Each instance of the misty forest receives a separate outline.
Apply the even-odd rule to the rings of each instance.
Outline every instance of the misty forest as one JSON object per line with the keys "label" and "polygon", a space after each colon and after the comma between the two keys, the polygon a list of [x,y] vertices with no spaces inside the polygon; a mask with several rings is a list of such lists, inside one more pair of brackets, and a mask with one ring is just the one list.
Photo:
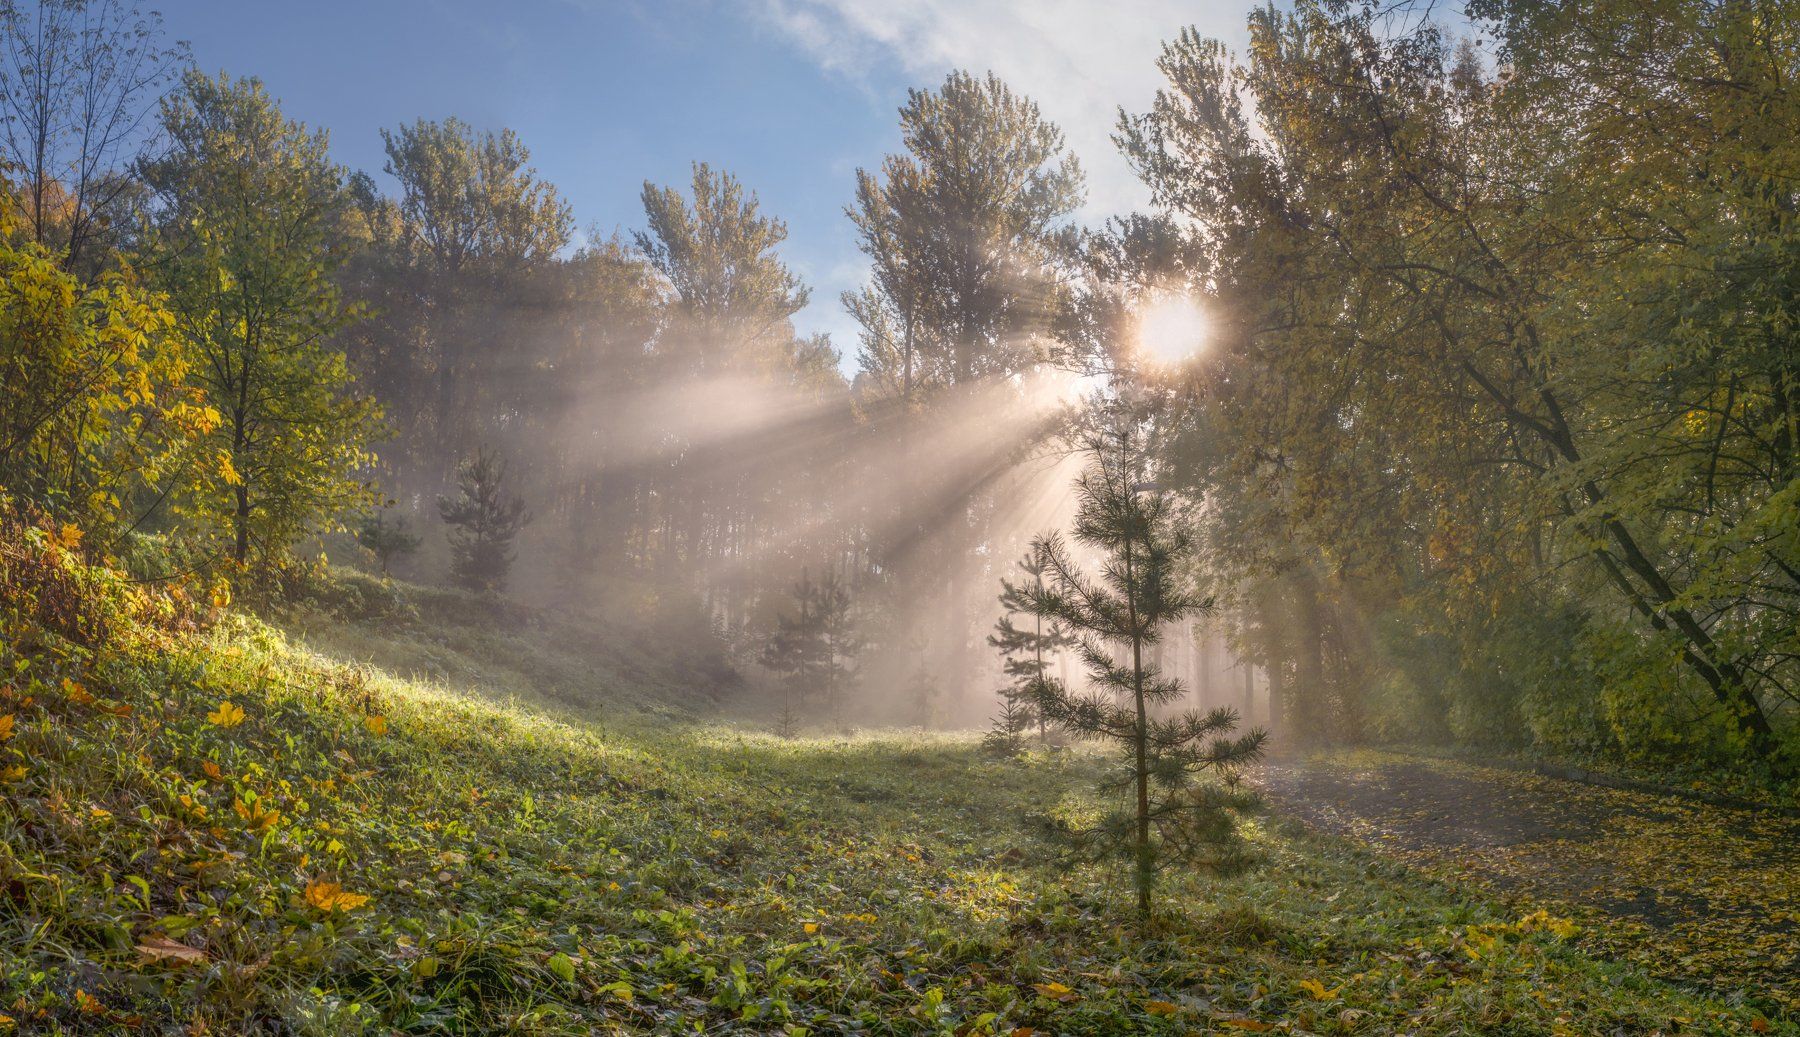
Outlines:
{"label": "misty forest", "polygon": [[[895,146],[838,178],[835,224],[856,249],[856,287],[823,292],[791,258],[803,243],[753,180],[701,155],[670,183],[647,179],[617,228],[590,225],[515,129],[428,110],[362,143],[379,166],[355,169],[251,67],[203,65],[175,21],[133,0],[8,0],[0,25],[0,1034],[316,1034],[1800,1034],[1800,6],[1789,0],[1290,0],[1234,13],[1238,38],[1166,24],[1144,104],[1109,99],[1111,155],[1077,154],[1053,110],[983,65],[946,69],[881,102]],[[1096,216],[1089,162],[1128,166],[1142,204]]]}

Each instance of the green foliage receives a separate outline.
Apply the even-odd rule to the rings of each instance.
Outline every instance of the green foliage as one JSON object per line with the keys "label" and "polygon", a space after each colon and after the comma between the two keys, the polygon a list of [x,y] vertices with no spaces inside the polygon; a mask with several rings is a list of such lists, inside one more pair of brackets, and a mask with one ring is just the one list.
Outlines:
{"label": "green foliage", "polygon": [[466,460],[457,472],[458,496],[438,498],[439,517],[450,527],[451,575],[457,586],[484,592],[497,592],[504,587],[514,560],[514,542],[531,517],[522,498],[508,491],[505,485],[506,464],[501,457],[480,447],[474,457]]}
{"label": "green foliage", "polygon": [[1149,921],[1156,872],[1179,864],[1228,869],[1242,863],[1234,812],[1247,805],[1246,797],[1203,779],[1223,775],[1226,787],[1234,785],[1237,769],[1260,756],[1265,735],[1259,730],[1232,738],[1239,717],[1231,708],[1154,717],[1151,708],[1179,702],[1186,689],[1145,658],[1144,649],[1158,644],[1166,627],[1211,606],[1180,586],[1179,570],[1191,548],[1191,538],[1177,518],[1174,496],[1148,482],[1151,468],[1135,427],[1139,416],[1120,407],[1085,444],[1091,462],[1076,484],[1079,508],[1073,529],[1076,542],[1102,554],[1098,578],[1082,573],[1060,533],[1041,538],[1032,547],[1046,580],[1020,589],[1016,598],[1034,614],[1062,623],[1077,640],[1096,692],[1083,696],[1038,677],[1032,683],[1037,711],[1050,723],[1078,737],[1105,740],[1121,754],[1123,768],[1108,790],[1130,794],[1133,804],[1067,827],[1078,848],[1132,858],[1139,919]]}
{"label": "green foliage", "polygon": [[842,697],[853,674],[851,663],[861,647],[851,610],[853,601],[848,585],[834,569],[827,569],[821,579],[814,581],[806,571],[792,589],[793,610],[777,613],[775,628],[765,637],[759,659],[763,666],[783,676],[783,727],[792,727],[793,691],[799,691],[803,706],[813,695],[821,696],[831,717],[838,720]]}
{"label": "green foliage", "polygon": [[[1375,616],[1434,617],[1420,628],[1458,642],[1449,727],[1488,738],[1570,727],[1569,719],[1519,717],[1515,707],[1560,698],[1593,706],[1581,728],[1609,731],[1613,752],[1708,753],[1774,775],[1792,766],[1782,747],[1800,666],[1800,562],[1792,530],[1797,454],[1792,294],[1795,226],[1783,180],[1799,159],[1800,110],[1790,89],[1796,16],[1783,5],[1607,2],[1561,6],[1499,0],[1474,6],[1494,45],[1455,45],[1432,20],[1395,20],[1375,6],[1311,2],[1253,13],[1244,61],[1191,31],[1167,44],[1160,65],[1169,83],[1147,114],[1127,119],[1121,141],[1155,197],[1158,216],[1122,227],[1113,250],[1131,271],[1210,295],[1221,318],[1182,463],[1221,516],[1204,553],[1215,581],[1238,601],[1283,596]],[[1570,683],[1546,690],[1509,674],[1532,665],[1489,650],[1484,640],[1530,631],[1544,613],[1582,616],[1582,648],[1612,652],[1554,666]],[[1272,659],[1306,665],[1319,638],[1284,630]],[[1646,726],[1625,718],[1646,708],[1658,718]]]}
{"label": "green foliage", "polygon": [[391,505],[377,509],[364,517],[356,529],[356,542],[374,555],[384,576],[389,574],[391,563],[416,552],[423,539],[409,530],[406,515],[394,514]]}
{"label": "green foliage", "polygon": [[399,181],[402,193],[397,206],[405,247],[439,273],[452,276],[477,266],[501,269],[543,262],[555,256],[569,242],[573,221],[569,205],[529,166],[530,152],[511,129],[481,134],[454,116],[439,122],[424,120],[381,132],[387,156],[386,172]]}
{"label": "green foliage", "polygon": [[371,459],[366,447],[378,427],[378,407],[353,391],[344,355],[327,342],[350,318],[329,275],[341,260],[334,234],[347,201],[341,171],[327,157],[325,137],[285,118],[259,81],[189,73],[163,104],[161,119],[171,147],[141,171],[156,200],[149,241],[150,261],[190,353],[191,377],[221,418],[204,439],[219,471],[188,486],[180,501],[197,522],[219,534],[232,561],[270,572],[298,538],[335,524],[339,514],[368,500],[369,490],[357,475]]}
{"label": "green foliage", "polygon": [[[1048,559],[1034,548],[1016,563],[1028,582],[1018,583],[1003,577],[999,603],[1004,612],[986,642],[1001,655],[1003,671],[1011,681],[999,691],[1002,703],[1000,716],[994,721],[994,733],[1018,733],[1036,724],[1042,737],[1046,732],[1044,723],[1035,714],[1034,700],[1041,694],[1040,685],[1053,682],[1047,673],[1055,654],[1076,647],[1077,641],[1054,617],[1048,618],[1032,610],[1032,594],[1042,594]],[[1013,622],[1013,615],[1029,615],[1030,628],[1021,628]]]}
{"label": "green foliage", "polygon": [[[1078,755],[1000,766],[981,760],[968,740],[887,735],[787,742],[631,712],[644,686],[595,687],[592,628],[557,643],[529,623],[497,622],[490,602],[481,624],[451,622],[450,592],[412,590],[423,625],[336,626],[309,615],[302,623],[327,637],[303,644],[245,616],[187,633],[151,592],[97,575],[84,592],[126,610],[103,648],[69,641],[29,617],[7,612],[0,647],[0,781],[0,889],[0,1011],[20,1034],[197,1028],[216,1033],[445,1031],[562,1034],[793,1027],[816,1033],[1186,1032],[1192,1029],[1460,1033],[1491,1027],[1654,1030],[1682,1017],[1684,1033],[1738,1033],[1779,1008],[1765,995],[1719,997],[1685,991],[1583,951],[1565,922],[1450,890],[1343,845],[1276,828],[1250,832],[1271,863],[1254,875],[1224,881],[1171,871],[1165,925],[1148,935],[1119,926],[1130,910],[1015,821],[1017,804],[1044,810],[1095,769]],[[438,660],[431,680],[410,681],[333,658],[392,659],[391,668],[426,672],[416,651]],[[546,701],[550,688],[586,688],[587,698]],[[43,530],[9,547],[44,555]]]}
{"label": "green foliage", "polygon": [[884,393],[912,400],[916,390],[934,390],[1027,369],[1040,358],[1033,339],[1050,329],[1058,314],[1055,265],[1070,243],[1070,218],[1082,202],[1084,182],[1078,161],[1065,152],[1063,133],[1029,99],[1015,94],[1000,78],[954,71],[935,89],[913,89],[900,113],[904,152],[887,157],[877,174],[858,170],[856,203],[848,211],[872,265],[872,281],[861,293],[847,293],[844,302],[863,330],[860,366]]}

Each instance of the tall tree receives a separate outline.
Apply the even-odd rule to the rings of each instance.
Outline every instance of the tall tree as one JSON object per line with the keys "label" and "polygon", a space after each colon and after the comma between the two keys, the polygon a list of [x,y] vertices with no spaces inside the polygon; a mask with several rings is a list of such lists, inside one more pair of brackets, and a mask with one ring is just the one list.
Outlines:
{"label": "tall tree", "polygon": [[[864,362],[873,373],[910,393],[915,386],[965,384],[979,377],[1017,371],[1040,359],[1031,339],[1047,329],[1055,312],[1056,261],[1072,242],[1070,222],[1083,197],[1083,177],[1077,160],[1065,152],[1062,132],[1030,100],[1015,94],[994,74],[979,78],[958,70],[934,90],[913,89],[899,114],[904,152],[885,158],[878,175],[859,170],[856,202],[848,211],[872,265],[872,281],[863,295],[846,298],[865,330]],[[901,341],[892,342],[890,326],[898,326]]]}
{"label": "tall tree", "polygon": [[131,168],[142,150],[155,141],[157,100],[189,63],[186,44],[166,41],[160,15],[131,0],[9,0],[0,6],[0,159],[21,181],[18,192],[7,192],[26,233],[70,270],[91,274],[105,261],[90,248],[97,235],[120,228],[128,215],[121,211],[135,184]]}
{"label": "tall tree", "polygon": [[354,393],[344,355],[330,346],[330,336],[351,319],[329,274],[341,260],[335,231],[347,200],[341,170],[328,159],[326,136],[285,118],[259,81],[190,73],[163,105],[161,121],[171,143],[167,154],[141,168],[156,201],[150,255],[154,275],[194,353],[193,378],[222,419],[207,442],[221,460],[222,475],[197,489],[191,503],[203,518],[226,526],[229,555],[241,566],[257,556],[272,561],[299,537],[330,522],[371,495],[359,474],[371,459],[366,447],[380,422],[375,403]]}
{"label": "tall tree", "polygon": [[[1606,741],[1627,752],[1649,741],[1710,741],[1726,753],[1777,758],[1776,704],[1793,701],[1799,671],[1800,564],[1791,530],[1793,374],[1788,277],[1791,202],[1770,177],[1791,160],[1800,111],[1785,83],[1794,16],[1781,5],[1668,3],[1478,4],[1501,43],[1493,55],[1451,45],[1440,27],[1371,7],[1313,1],[1253,15],[1248,63],[1190,32],[1167,46],[1161,65],[1170,82],[1149,114],[1126,121],[1121,137],[1162,211],[1184,229],[1190,268],[1214,290],[1222,327],[1210,467],[1224,482],[1277,487],[1262,514],[1292,537],[1316,587],[1351,586],[1361,605],[1387,607],[1425,634],[1455,637],[1464,669],[1494,673],[1465,701],[1488,729],[1520,728],[1523,708],[1537,737]],[[1536,657],[1606,658],[1609,678],[1531,703]],[[1580,616],[1558,635],[1567,651],[1544,652],[1537,616]],[[1566,727],[1567,702],[1587,704],[1579,728]],[[1522,657],[1493,653],[1514,640],[1536,645]]]}

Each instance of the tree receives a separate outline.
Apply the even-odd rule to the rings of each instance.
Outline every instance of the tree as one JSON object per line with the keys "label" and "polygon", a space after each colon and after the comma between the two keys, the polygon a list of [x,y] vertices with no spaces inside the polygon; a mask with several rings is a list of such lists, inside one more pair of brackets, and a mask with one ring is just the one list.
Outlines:
{"label": "tree", "polygon": [[[1016,564],[1027,580],[1021,584],[1003,578],[999,602],[1004,612],[986,641],[1002,656],[1003,671],[1011,682],[999,692],[1002,703],[999,728],[1011,729],[1020,721],[1028,728],[1035,723],[1042,739],[1047,733],[1047,726],[1043,718],[1036,715],[1033,703],[1040,694],[1040,685],[1054,680],[1047,675],[1054,654],[1076,646],[1077,641],[1058,622],[1032,610],[1032,596],[1042,593],[1048,559],[1034,549],[1028,552]],[[1015,614],[1030,616],[1030,628],[1021,629],[1012,621]]]}
{"label": "tree", "polygon": [[391,505],[373,511],[364,517],[357,529],[356,537],[359,544],[376,556],[382,576],[389,576],[391,563],[396,559],[413,554],[421,544],[422,538],[408,529],[408,523],[405,515],[391,514],[393,509]]}
{"label": "tree", "polygon": [[1210,774],[1234,780],[1236,768],[1260,756],[1265,736],[1259,730],[1231,738],[1239,717],[1231,708],[1154,717],[1152,707],[1181,700],[1185,689],[1146,658],[1146,650],[1160,643],[1164,628],[1211,606],[1180,586],[1180,567],[1191,549],[1191,537],[1179,522],[1173,495],[1149,482],[1148,460],[1129,413],[1112,414],[1112,427],[1091,436],[1085,448],[1092,461],[1077,483],[1079,508],[1072,534],[1076,542],[1103,553],[1104,562],[1097,578],[1081,571],[1061,534],[1042,536],[1034,544],[1047,578],[1043,587],[1020,588],[1031,612],[1064,625],[1080,640],[1080,653],[1099,692],[1081,696],[1050,682],[1038,682],[1036,707],[1049,722],[1076,736],[1110,741],[1122,751],[1125,773],[1115,787],[1131,790],[1132,806],[1107,813],[1093,825],[1067,831],[1079,846],[1103,853],[1125,851],[1133,859],[1138,916],[1149,919],[1156,871],[1176,860],[1224,868],[1241,862],[1232,810],[1244,801],[1231,790],[1198,780]]}
{"label": "tree", "polygon": [[858,170],[857,202],[848,212],[859,231],[859,245],[872,262],[872,280],[863,294],[846,296],[846,305],[864,327],[864,369],[910,399],[915,387],[966,384],[979,377],[1015,372],[1038,361],[1032,338],[1047,329],[1055,313],[1056,263],[1073,242],[1068,222],[1082,201],[1084,180],[1077,160],[1065,153],[1062,132],[993,74],[981,79],[957,70],[935,90],[913,89],[900,113],[904,153],[886,157],[879,176]]}
{"label": "tree", "polygon": [[645,183],[641,194],[648,227],[634,236],[637,246],[673,289],[673,316],[677,322],[664,345],[670,365],[682,374],[701,376],[788,369],[800,355],[790,318],[807,304],[809,290],[780,259],[775,251],[787,238],[787,227],[781,220],[763,216],[755,193],[747,194],[737,177],[697,162],[692,169],[691,202],[677,189]]}
{"label": "tree", "polygon": [[520,266],[549,260],[568,244],[574,224],[568,203],[529,166],[530,152],[511,129],[482,133],[453,116],[440,122],[419,119],[412,125],[381,131],[387,157],[386,171],[400,183],[399,215],[407,246],[434,271],[451,276],[477,265]]}
{"label": "tree", "polygon": [[0,158],[22,181],[19,192],[6,192],[27,234],[69,270],[92,274],[105,260],[89,248],[95,237],[128,222],[122,209],[135,187],[130,168],[140,149],[149,145],[155,134],[156,100],[189,62],[185,43],[165,43],[160,15],[130,0],[42,0],[33,4],[7,0],[0,7]]}
{"label": "tree", "polygon": [[[1449,671],[1428,678],[1477,738],[1508,730],[1561,747],[1602,744],[1629,755],[1674,749],[1781,770],[1781,716],[1800,685],[1800,539],[1796,539],[1793,301],[1792,197],[1775,183],[1795,164],[1799,119],[1786,43],[1797,23],[1783,5],[1606,2],[1562,6],[1497,0],[1470,6],[1498,46],[1454,45],[1440,26],[1371,6],[1309,1],[1253,15],[1248,63],[1189,31],[1166,47],[1160,65],[1170,82],[1149,113],[1125,121],[1120,138],[1182,244],[1184,269],[1213,296],[1219,376],[1208,379],[1207,430],[1186,444],[1191,471],[1230,501],[1239,534],[1208,556],[1257,580],[1293,577],[1300,607],[1345,592],[1363,614],[1382,613],[1410,639],[1450,638]],[[1255,538],[1283,545],[1255,575],[1230,560]],[[1318,638],[1305,636],[1294,669],[1312,672]],[[1574,619],[1547,632],[1543,615]]]}
{"label": "tree", "polygon": [[804,569],[800,580],[793,585],[791,593],[794,609],[777,614],[775,628],[766,635],[759,659],[764,666],[786,677],[784,684],[784,713],[792,710],[792,693],[798,689],[803,703],[815,694],[822,696],[829,711],[836,718],[851,670],[850,663],[861,647],[851,612],[852,597],[845,581],[832,569],[816,582]]}
{"label": "tree", "polygon": [[[1059,130],[1030,99],[1014,93],[1000,78],[955,71],[934,88],[912,89],[899,112],[902,150],[885,158],[877,171],[858,170],[855,201],[848,211],[872,273],[862,290],[844,295],[844,304],[861,328],[858,382],[865,410],[896,446],[883,459],[890,470],[873,476],[901,487],[908,502],[876,545],[880,564],[902,575],[894,589],[930,617],[932,638],[954,673],[973,672],[972,652],[979,636],[967,573],[999,498],[988,479],[976,479],[926,453],[925,442],[941,431],[931,416],[988,391],[1003,396],[1012,378],[1052,359],[1051,334],[1065,315],[1064,268],[1078,238],[1072,220],[1083,198],[1084,179]],[[969,441],[993,444],[993,456],[978,463],[1004,471],[1020,445],[1016,429],[989,435],[990,404],[980,418],[959,417]],[[948,691],[959,702],[967,692],[954,687]]]}
{"label": "tree", "polygon": [[457,497],[438,497],[437,506],[441,519],[451,527],[448,536],[452,554],[451,575],[456,584],[472,590],[495,594],[504,588],[514,560],[514,541],[531,519],[524,500],[505,488],[506,463],[499,455],[481,448],[458,468]]}
{"label": "tree", "polygon": [[[83,285],[40,246],[5,244],[10,216],[0,215],[0,487],[35,501],[65,518],[109,522],[131,505],[153,506],[192,470],[208,467],[193,446],[217,425],[218,416],[188,384],[190,359],[169,312],[153,294],[121,273],[109,273],[92,285]],[[149,501],[133,500],[140,491]]]}
{"label": "tree", "polygon": [[197,487],[190,503],[203,522],[226,525],[230,558],[242,567],[256,550],[265,562],[275,560],[295,541],[369,499],[371,490],[358,476],[372,458],[366,447],[380,426],[377,404],[355,393],[343,353],[331,347],[330,336],[353,319],[329,275],[341,260],[335,232],[347,200],[341,170],[328,159],[326,136],[285,118],[258,80],[188,73],[178,91],[163,101],[161,121],[170,143],[167,154],[140,167],[155,203],[149,258],[157,286],[164,290],[193,354],[193,379],[222,418],[206,443],[221,460],[222,475]]}

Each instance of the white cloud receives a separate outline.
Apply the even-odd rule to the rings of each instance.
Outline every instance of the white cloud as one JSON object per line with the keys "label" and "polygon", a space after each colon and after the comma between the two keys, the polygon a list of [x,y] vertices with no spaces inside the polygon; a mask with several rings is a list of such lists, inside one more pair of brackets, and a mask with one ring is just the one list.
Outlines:
{"label": "white cloud", "polygon": [[873,69],[896,69],[923,85],[933,85],[950,70],[992,71],[1038,103],[1045,115],[1060,126],[1089,174],[1087,217],[1094,220],[1142,206],[1146,195],[1111,141],[1120,106],[1135,113],[1149,106],[1160,79],[1154,64],[1162,43],[1190,24],[1235,46],[1243,39],[1249,0],[1121,0],[1111,3],[1094,0],[760,0],[762,20],[798,45],[825,69],[863,83]]}

